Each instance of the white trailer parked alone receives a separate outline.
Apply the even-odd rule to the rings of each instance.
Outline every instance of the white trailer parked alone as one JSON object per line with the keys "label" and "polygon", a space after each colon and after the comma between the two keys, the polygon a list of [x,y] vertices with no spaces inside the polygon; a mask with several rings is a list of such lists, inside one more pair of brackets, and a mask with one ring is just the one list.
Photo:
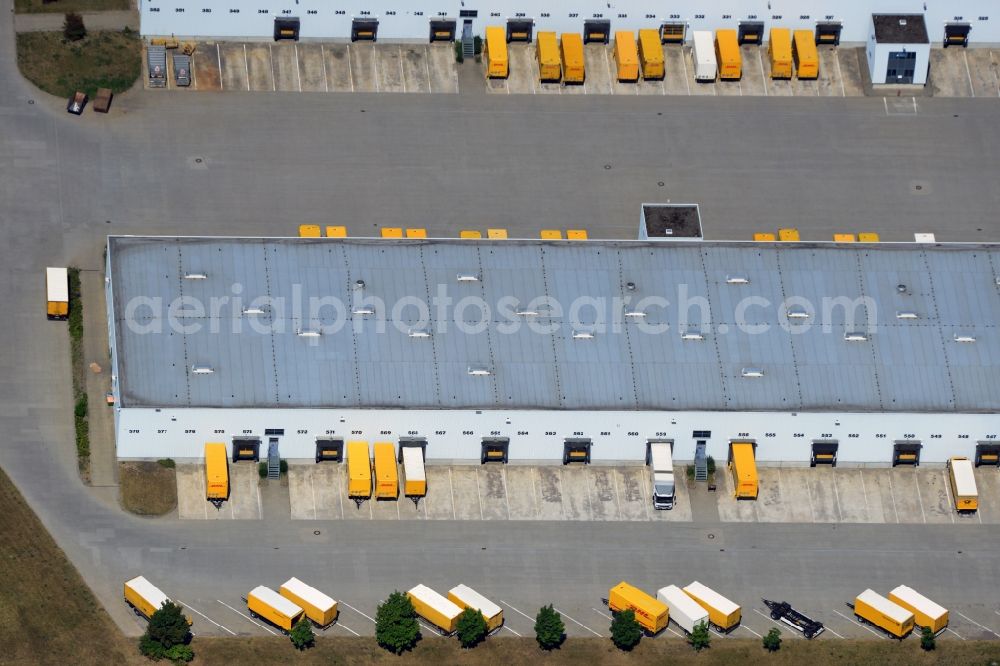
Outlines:
{"label": "white trailer parked alone", "polygon": [[713,33],[709,31],[694,31],[692,43],[692,60],[694,64],[695,80],[707,82],[716,80],[717,72],[717,63]]}
{"label": "white trailer parked alone", "polygon": [[708,624],[709,620],[708,615],[704,608],[674,584],[660,589],[657,593],[657,599],[667,605],[669,612],[669,618],[689,634],[693,632],[694,628],[702,623]]}

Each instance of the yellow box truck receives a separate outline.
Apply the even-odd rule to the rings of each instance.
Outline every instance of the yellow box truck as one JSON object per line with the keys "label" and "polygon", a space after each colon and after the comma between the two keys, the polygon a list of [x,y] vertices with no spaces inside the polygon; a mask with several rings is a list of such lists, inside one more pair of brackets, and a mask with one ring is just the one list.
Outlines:
{"label": "yellow box truck", "polygon": [[585,63],[582,36],[575,33],[562,33],[560,41],[563,81],[567,84],[583,84],[585,80]]}
{"label": "yellow box truck", "polygon": [[708,614],[709,622],[719,631],[725,633],[735,628],[741,621],[741,607],[696,580],[689,585],[683,588],[684,592],[705,609]]}
{"label": "yellow box truck", "polygon": [[64,320],[68,318],[69,301],[68,268],[46,267],[47,318],[51,320]]}
{"label": "yellow box truck", "polygon": [[913,613],[870,589],[866,590],[856,597],[853,607],[855,615],[859,622],[876,626],[895,638],[903,639],[912,632],[915,619]]}
{"label": "yellow box truck", "polygon": [[638,50],[642,76],[646,80],[661,80],[665,77],[664,55],[658,29],[639,29]]}
{"label": "yellow box truck", "polygon": [[404,495],[413,498],[426,496],[426,474],[424,462],[424,451],[422,447],[414,446],[401,446],[401,455],[403,463],[404,477]]}
{"label": "yellow box truck", "polygon": [[[170,600],[164,593],[142,576],[138,576],[124,583],[124,598],[137,614],[149,620],[154,613]],[[187,616],[187,624],[192,625],[192,620]]]}
{"label": "yellow box truck", "polygon": [[303,609],[306,617],[319,627],[327,627],[336,620],[338,613],[338,606],[336,601],[327,595],[307,585],[298,579],[294,577],[284,583],[278,590],[280,595]]}
{"label": "yellow box truck", "polygon": [[486,623],[488,634],[498,630],[503,624],[503,613],[500,607],[464,584],[460,584],[448,591],[448,600],[463,609],[472,608],[479,611],[483,616]]}
{"label": "yellow box truck", "polygon": [[974,474],[973,462],[965,457],[955,456],[948,459],[949,480],[955,507],[958,512],[975,512],[978,508],[978,490]]}
{"label": "yellow box truck", "polygon": [[561,62],[559,45],[555,32],[539,32],[536,36],[536,53],[539,71],[539,78],[541,82],[558,82],[561,78]]}
{"label": "yellow box truck", "polygon": [[608,598],[609,608],[614,612],[619,612],[630,609],[634,612],[636,621],[650,634],[655,634],[665,629],[669,621],[669,611],[666,604],[654,597],[623,581],[610,589]]}
{"label": "yellow box truck", "polygon": [[791,79],[793,72],[792,39],[790,29],[773,27],[770,31],[768,46],[768,57],[771,69],[771,79]]}
{"label": "yellow box truck", "polygon": [[629,31],[619,31],[615,33],[614,56],[618,82],[634,82],[638,80],[639,74],[639,67],[637,47],[634,34]]}
{"label": "yellow box truck", "polygon": [[733,481],[734,495],[737,499],[756,499],[758,495],[758,477],[755,462],[754,447],[751,442],[734,441],[730,443],[730,457],[729,466]]}
{"label": "yellow box truck", "polygon": [[721,29],[716,31],[715,46],[719,76],[720,80],[737,80],[741,78],[742,72],[742,59],[736,30],[730,29]]}
{"label": "yellow box truck", "polygon": [[416,586],[407,592],[417,614],[429,622],[447,636],[456,630],[458,618],[464,610],[448,599],[431,589],[421,584]]}
{"label": "yellow box truck", "polygon": [[375,442],[374,447],[375,493],[376,499],[397,499],[399,493],[397,464],[394,444],[390,442]]}
{"label": "yellow box truck", "polygon": [[809,30],[796,30],[793,37],[794,43],[794,57],[797,69],[797,76],[801,79],[817,79],[819,72],[819,59],[813,32]]}
{"label": "yellow box truck", "polygon": [[349,483],[348,488],[348,497],[358,499],[367,499],[371,497],[372,487],[371,460],[369,456],[368,441],[349,441],[347,445],[347,455]]}
{"label": "yellow box truck", "polygon": [[221,502],[228,499],[229,491],[228,460],[226,447],[225,443],[206,443],[204,448],[206,483],[206,500],[213,502]]}
{"label": "yellow box truck", "polygon": [[888,599],[913,614],[915,625],[922,628],[927,626],[935,635],[944,631],[948,624],[949,620],[948,610],[903,584],[890,591]]}
{"label": "yellow box truck", "polygon": [[269,588],[262,586],[258,586],[249,592],[247,598],[247,606],[252,617],[262,619],[280,629],[285,633],[290,632],[293,626],[306,615],[300,606]]}
{"label": "yellow box truck", "polygon": [[505,29],[500,26],[488,26],[485,31],[486,35],[485,44],[485,59],[487,63],[487,78],[507,79],[509,70],[509,60]]}

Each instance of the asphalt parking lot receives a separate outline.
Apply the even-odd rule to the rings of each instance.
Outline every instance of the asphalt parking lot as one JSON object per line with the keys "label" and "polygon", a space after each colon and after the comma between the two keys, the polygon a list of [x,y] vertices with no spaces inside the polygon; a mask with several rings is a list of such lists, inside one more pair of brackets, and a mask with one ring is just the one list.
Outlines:
{"label": "asphalt parking lot", "polygon": [[248,463],[229,465],[230,494],[229,499],[218,509],[206,500],[204,464],[182,464],[177,464],[176,471],[178,494],[178,517],[184,519],[207,520],[258,520],[262,518],[262,506],[258,481],[259,477],[256,465]]}

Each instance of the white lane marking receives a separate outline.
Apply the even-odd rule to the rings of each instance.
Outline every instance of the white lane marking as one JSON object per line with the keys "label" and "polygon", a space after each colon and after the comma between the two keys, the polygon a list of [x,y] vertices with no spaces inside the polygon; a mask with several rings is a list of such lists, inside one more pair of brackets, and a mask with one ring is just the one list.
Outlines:
{"label": "white lane marking", "polygon": [[425,629],[432,635],[436,637],[441,637],[441,635],[436,631],[427,626],[422,622],[418,622],[418,624]]}
{"label": "white lane marking", "polygon": [[374,77],[375,82],[376,92],[380,92],[380,88],[378,74],[378,54],[373,43],[371,48],[372,54],[372,58]]}
{"label": "white lane marking", "polygon": [[479,478],[479,470],[477,467],[476,472],[477,496],[479,506],[480,514],[480,519],[484,521],[483,505],[481,492],[481,488]]}
{"label": "white lane marking", "polygon": [[956,615],[957,614],[978,627],[982,629],[991,633],[999,638],[1000,638],[1000,634],[985,626],[973,620],[960,612],[956,611]]}
{"label": "white lane marking", "polygon": [[403,68],[403,58],[402,54],[401,45],[398,45],[398,57],[399,67],[403,89],[403,92],[406,93],[406,89],[405,74]]}
{"label": "white lane marking", "polygon": [[298,88],[299,93],[302,91],[301,80],[300,68],[299,55],[297,49],[297,43],[295,43],[294,48],[296,64],[296,69]]}
{"label": "white lane marking", "polygon": [[508,520],[510,520],[510,512],[508,490],[506,476],[505,467],[501,467],[501,475],[504,491],[504,496],[507,512]]}
{"label": "white lane marking", "polygon": [[176,602],[185,608],[188,609],[197,614],[214,625],[224,630],[230,634],[234,636],[237,634],[226,627],[216,622],[201,612],[194,608],[190,605],[185,603],[178,599],[175,599]]}
{"label": "white lane marking", "polygon": [[343,629],[344,629],[352,634],[357,637],[360,637],[360,634],[357,632],[342,624],[338,622],[335,626],[339,627]]}
{"label": "white lane marking", "polygon": [[535,620],[516,608],[501,599],[500,603],[507,607],[516,612],[530,621],[535,622]]}
{"label": "white lane marking", "polygon": [[951,485],[948,477],[949,473],[947,466],[943,472],[944,486],[946,489],[946,494],[948,501],[949,515],[953,524],[955,521],[955,509],[954,511],[955,504],[952,498],[950,486]]}
{"label": "white lane marking", "polygon": [[276,79],[274,67],[273,52],[272,46],[273,45],[269,44],[269,50],[270,68],[272,75],[272,91],[276,93]]}
{"label": "white lane marking", "polygon": [[429,61],[431,58],[431,54],[428,48],[425,52],[424,65],[425,63],[425,72],[427,77],[428,87],[428,92],[433,94],[433,89],[429,66]]}
{"label": "white lane marking", "polygon": [[683,45],[681,51],[681,56],[682,64],[684,71],[684,79],[686,87],[687,94],[690,96],[691,95],[690,84],[688,77],[686,65],[686,54]]}
{"label": "white lane marking", "polygon": [[[223,79],[223,73],[221,63],[221,53],[220,46],[217,42],[217,62],[219,71],[220,79],[220,90],[224,90]],[[997,94],[1000,95],[1000,93]]]}
{"label": "white lane marking", "polygon": [[846,638],[833,630],[828,626],[824,625],[825,630],[842,639]]}
{"label": "white lane marking", "polygon": [[962,640],[965,641],[966,639],[956,632],[949,627],[946,627],[946,630],[950,632]]}
{"label": "white lane marking", "polygon": [[243,617],[249,621],[253,624],[263,629],[269,633],[276,636],[278,635],[275,631],[253,619],[249,616],[221,601],[222,600],[217,600],[217,602],[228,608]]}
{"label": "white lane marking", "polygon": [[677,636],[681,638],[685,638],[687,637],[683,634],[672,629],[668,626],[667,625],[666,629]]}
{"label": "white lane marking", "polygon": [[247,91],[250,91],[250,81],[249,77],[248,64],[246,44],[243,44],[245,67],[245,71],[247,79]]}
{"label": "white lane marking", "polygon": [[602,635],[579,622],[565,613],[561,611],[557,608],[553,607],[555,610],[568,619],[596,636],[600,637]]}
{"label": "white lane marking", "polygon": [[867,630],[882,639],[887,639],[887,637],[880,633],[865,625],[863,625],[855,619],[849,618],[838,611],[834,609],[833,612],[848,621]]}
{"label": "white lane marking", "polygon": [[887,477],[889,485],[890,495],[893,507],[895,519],[897,524],[901,521],[899,521],[898,510],[895,501],[894,497],[894,493],[892,485],[891,474],[891,469]]}
{"label": "white lane marking", "polygon": [[375,623],[374,619],[361,611],[347,603],[341,600],[339,603],[341,603],[348,608],[361,615],[372,622]]}
{"label": "white lane marking", "polygon": [[[756,608],[751,609],[762,617],[775,625],[780,628],[785,628],[785,625],[783,625],[769,616],[770,615],[765,614]],[[798,636],[800,635],[794,632],[791,634],[794,636]]]}
{"label": "white lane marking", "polygon": [[741,628],[745,629],[759,638],[763,638],[763,636],[750,628],[741,622],[740,627]]}
{"label": "white lane marking", "polygon": [[887,102],[887,100],[884,96],[883,98],[884,106],[885,108],[885,112],[887,116],[890,115],[889,112]]}
{"label": "white lane marking", "polygon": [[452,473],[452,469],[449,467],[448,471],[449,475],[449,479],[450,493],[452,505],[453,513],[453,520],[457,519],[456,518],[456,511],[454,497],[453,480]]}
{"label": "white lane marking", "polygon": [[608,615],[601,611],[597,609],[592,607],[592,610],[602,616],[609,620],[613,620],[612,616]]}
{"label": "white lane marking", "polygon": [[325,57],[325,47],[321,42],[321,56],[323,68],[325,89],[326,92],[329,92],[329,86],[327,70],[326,62]]}
{"label": "white lane marking", "polygon": [[913,104],[914,114],[915,116],[918,112],[917,105],[916,101],[915,96],[910,98]]}
{"label": "white lane marking", "polygon": [[840,84],[842,95],[842,97],[846,97],[846,92],[840,63],[839,58],[839,52],[834,51],[834,57],[837,67],[838,77]]}
{"label": "white lane marking", "polygon": [[926,515],[923,504],[919,481],[917,474],[917,468],[915,465],[914,470],[914,475],[913,473],[914,482],[918,497],[918,502],[921,509],[921,513],[922,517],[924,523],[926,523]]}
{"label": "white lane marking", "polygon": [[833,485],[835,493],[836,507],[840,522],[844,522],[843,511],[840,503],[839,494],[839,490],[837,486],[836,480],[838,475],[835,474],[833,477]]}
{"label": "white lane marking", "polygon": [[351,47],[349,44],[347,47],[348,52],[347,55],[347,59],[349,72],[349,76],[351,87],[351,92],[355,92],[355,88],[353,78],[353,72],[351,62]]}
{"label": "white lane marking", "polygon": [[764,95],[765,97],[768,96],[767,87],[767,77],[765,73],[762,58],[761,49],[758,49],[758,58],[763,81]]}
{"label": "white lane marking", "polygon": [[606,68],[609,79],[610,90],[610,94],[614,95],[614,79],[612,79],[610,64],[609,59],[606,48],[603,48],[604,58],[605,58]]}
{"label": "white lane marking", "polygon": [[859,468],[859,476],[861,480],[862,487],[865,501],[866,509],[866,518],[870,519],[870,507],[867,494],[866,487],[864,481],[863,475],[863,471]]}
{"label": "white lane marking", "polygon": [[970,85],[970,89],[971,97],[976,97],[974,87],[971,76],[971,74],[967,58],[967,51],[963,49],[963,58],[967,75],[968,81]]}
{"label": "white lane marking", "polygon": [[505,625],[503,627],[512,633],[516,636],[520,637],[524,637],[523,636],[514,630],[509,627]]}

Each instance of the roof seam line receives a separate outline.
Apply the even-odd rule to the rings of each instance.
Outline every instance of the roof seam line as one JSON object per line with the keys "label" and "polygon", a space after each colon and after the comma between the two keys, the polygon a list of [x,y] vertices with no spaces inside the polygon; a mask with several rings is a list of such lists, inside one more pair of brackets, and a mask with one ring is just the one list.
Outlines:
{"label": "roof seam line", "polygon": [[[803,393],[802,384],[796,351],[794,335],[789,330],[788,342],[792,359],[792,366],[796,381],[796,388],[798,395],[798,402],[797,409],[802,409],[805,404]],[[778,274],[778,283],[781,290],[782,303],[787,303],[787,292],[785,287],[784,276],[782,268],[781,253],[775,253],[775,263]]]}
{"label": "roof seam line", "polygon": [[920,255],[925,267],[930,288],[930,300],[934,309],[934,320],[937,322],[940,342],[944,363],[944,367],[948,380],[949,387],[951,394],[950,406],[953,411],[957,403],[957,398],[956,391],[949,361],[949,356],[944,333],[942,329],[938,306],[936,300],[936,292],[933,273],[927,255],[926,251],[921,251]]}

